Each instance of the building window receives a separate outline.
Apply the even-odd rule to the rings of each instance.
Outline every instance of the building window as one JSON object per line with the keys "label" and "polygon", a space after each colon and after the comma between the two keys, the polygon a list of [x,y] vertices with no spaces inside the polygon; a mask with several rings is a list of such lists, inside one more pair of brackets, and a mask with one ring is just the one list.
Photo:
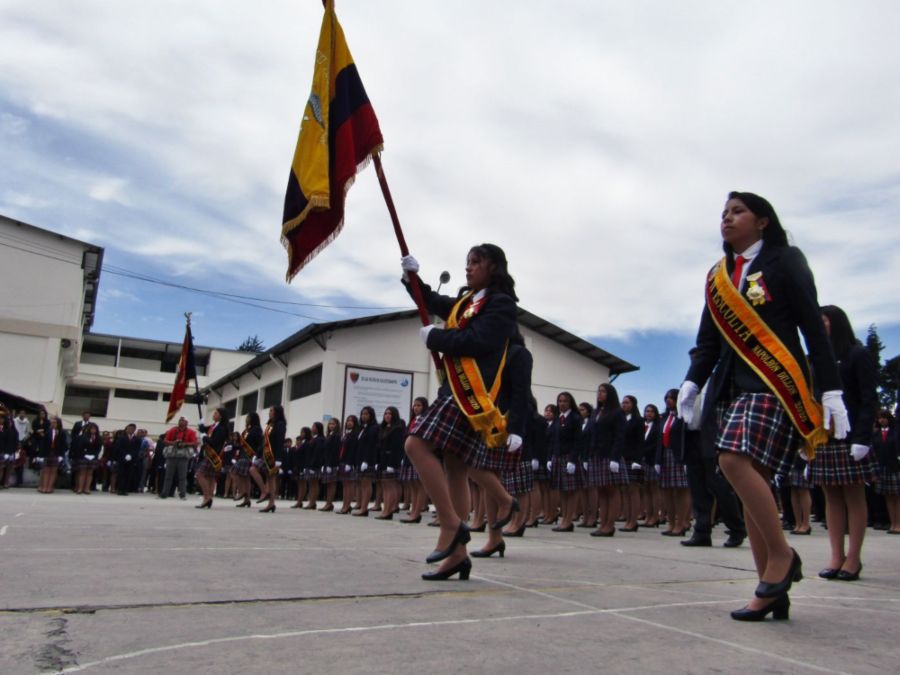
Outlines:
{"label": "building window", "polygon": [[319,393],[321,391],[322,375],[322,364],[311,369],[293,376],[290,382],[290,399],[294,400]]}
{"label": "building window", "polygon": [[236,418],[237,399],[233,399],[223,404],[223,406],[227,414],[229,420]]}
{"label": "building window", "polygon": [[159,398],[159,393],[155,392],[140,390],[116,388],[114,395],[117,398],[121,398],[139,400],[157,401]]}
{"label": "building window", "polygon": [[273,406],[280,405],[282,402],[282,397],[283,381],[279,381],[264,388],[263,393],[263,407],[267,409]]}
{"label": "building window", "polygon": [[85,387],[67,386],[64,396],[63,409],[63,415],[80,415],[87,410],[93,416],[106,418],[110,391],[106,389],[101,389]]}
{"label": "building window", "polygon": [[240,410],[242,415],[245,415],[251,412],[255,412],[257,410],[258,402],[258,392],[255,391],[240,398]]}

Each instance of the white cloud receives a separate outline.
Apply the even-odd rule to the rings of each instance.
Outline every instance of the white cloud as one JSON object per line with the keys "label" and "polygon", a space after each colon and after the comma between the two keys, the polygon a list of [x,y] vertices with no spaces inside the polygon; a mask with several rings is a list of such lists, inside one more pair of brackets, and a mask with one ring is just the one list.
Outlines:
{"label": "white cloud", "polygon": [[[447,268],[458,285],[467,247],[490,240],[506,248],[524,306],[581,334],[619,336],[652,329],[692,330],[702,302],[702,275],[719,253],[717,221],[729,189],[753,190],[770,198],[814,266],[823,300],[845,305],[856,322],[895,322],[900,310],[892,282],[900,269],[895,218],[899,203],[900,89],[891,85],[900,69],[900,6],[892,2],[709,3],[369,2],[344,0],[337,9],[387,140],[384,161],[407,237],[428,281]],[[29,113],[0,112],[0,123],[17,160],[3,170],[19,182],[15,192],[37,201],[15,203],[22,219],[71,190],[87,201],[67,210],[72,226],[96,232],[106,246],[121,246],[146,257],[157,272],[207,286],[223,278],[272,289],[282,284],[287,259],[278,239],[284,184],[311,78],[312,58],[322,13],[318,4],[281,0],[264,3],[156,0],[144,3],[48,2],[0,6],[0,89],[10,104]],[[294,292],[313,301],[344,292],[384,306],[409,302],[397,282],[399,253],[372,169],[368,169],[349,193],[345,232],[293,282]],[[41,124],[83,140],[77,147],[57,148],[35,131]],[[210,278],[210,247],[219,264]]]}

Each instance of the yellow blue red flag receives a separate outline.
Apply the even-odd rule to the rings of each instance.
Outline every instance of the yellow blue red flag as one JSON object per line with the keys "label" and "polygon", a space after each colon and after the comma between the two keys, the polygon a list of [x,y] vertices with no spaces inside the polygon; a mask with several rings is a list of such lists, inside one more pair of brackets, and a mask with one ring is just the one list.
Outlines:
{"label": "yellow blue red flag", "polygon": [[291,279],[339,234],[343,226],[345,197],[359,169],[365,165],[372,155],[381,151],[383,140],[377,119],[368,98],[334,11],[334,0],[327,0],[315,59],[312,89],[304,111],[285,196],[282,232],[282,241],[288,252],[287,281]]}

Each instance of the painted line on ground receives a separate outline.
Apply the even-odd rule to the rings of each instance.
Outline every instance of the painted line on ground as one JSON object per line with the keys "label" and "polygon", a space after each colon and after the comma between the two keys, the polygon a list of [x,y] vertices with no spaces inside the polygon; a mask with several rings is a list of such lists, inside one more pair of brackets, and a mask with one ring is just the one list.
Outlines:
{"label": "painted line on ground", "polygon": [[4,536],[7,532],[8,528],[9,527],[5,525],[1,527],[0,528],[0,536]]}

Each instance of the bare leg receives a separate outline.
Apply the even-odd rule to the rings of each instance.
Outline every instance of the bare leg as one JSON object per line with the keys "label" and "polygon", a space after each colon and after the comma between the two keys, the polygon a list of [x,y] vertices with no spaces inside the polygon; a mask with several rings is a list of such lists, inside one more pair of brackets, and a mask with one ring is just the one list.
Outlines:
{"label": "bare leg", "polygon": [[[408,436],[405,445],[407,455],[416,468],[425,490],[435,507],[440,521],[440,532],[435,549],[442,550],[449,546],[455,535],[463,518],[469,514],[467,504],[462,516],[458,512],[451,495],[451,484],[449,478],[449,461],[447,474],[434,452],[431,444],[415,436]],[[463,471],[462,476],[466,502],[468,502],[468,491],[465,485],[466,475]],[[454,482],[454,487],[459,488],[459,476]],[[456,564],[461,558],[451,556]],[[457,547],[461,549],[465,552],[465,547]]]}
{"label": "bare leg", "polygon": [[258,470],[255,466],[251,466],[249,473],[250,476],[259,489],[261,498],[264,498],[268,496],[266,490],[266,484]]}
{"label": "bare leg", "polygon": [[848,542],[847,555],[843,567],[847,572],[853,573],[861,568],[861,552],[866,530],[868,516],[865,495],[865,486],[861,484],[843,485],[844,497],[847,508]]}
{"label": "bare leg", "polygon": [[809,489],[805,488],[791,488],[791,500],[795,516],[795,531],[802,532],[809,532],[811,529],[810,516],[812,499]]}
{"label": "bare leg", "polygon": [[895,532],[900,531],[900,495],[885,495],[886,504],[891,524],[890,532]]}
{"label": "bare leg", "polygon": [[593,527],[597,525],[600,505],[600,489],[593,487],[589,487],[585,489],[586,491],[586,506],[583,518],[583,523],[587,526]]}
{"label": "bare leg", "polygon": [[840,570],[846,559],[844,547],[844,536],[847,530],[847,519],[846,504],[844,500],[843,486],[833,486],[823,485],[826,502],[826,519],[828,527],[828,535],[831,551],[831,557],[827,567]]}
{"label": "bare leg", "polygon": [[679,488],[674,491],[674,495],[675,507],[678,521],[677,532],[684,532],[690,527],[692,506],[692,501],[689,489],[685,488]]}

